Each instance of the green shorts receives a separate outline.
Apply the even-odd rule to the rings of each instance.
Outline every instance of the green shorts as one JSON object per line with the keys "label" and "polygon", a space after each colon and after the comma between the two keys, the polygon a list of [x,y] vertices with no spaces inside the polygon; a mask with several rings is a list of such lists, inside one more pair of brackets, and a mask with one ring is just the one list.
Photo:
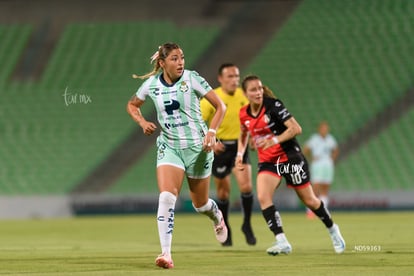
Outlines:
{"label": "green shorts", "polygon": [[313,184],[316,183],[332,184],[334,177],[334,167],[333,163],[329,162],[316,162],[312,162],[312,163],[310,167],[311,169],[311,181]]}
{"label": "green shorts", "polygon": [[182,149],[178,149],[172,148],[166,144],[162,142],[157,141],[157,167],[163,165],[169,165],[174,166],[180,168],[185,171],[187,177],[195,179],[202,179],[207,177],[211,175],[212,165],[214,158],[214,153],[212,152],[207,153],[202,150],[202,145],[198,145],[188,148]]}

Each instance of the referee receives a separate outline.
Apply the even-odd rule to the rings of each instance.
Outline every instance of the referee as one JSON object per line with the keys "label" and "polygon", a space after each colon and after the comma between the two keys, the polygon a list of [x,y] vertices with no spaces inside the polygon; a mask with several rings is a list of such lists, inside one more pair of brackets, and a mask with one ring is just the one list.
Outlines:
{"label": "referee", "polygon": [[[243,157],[244,170],[235,169],[235,161],[237,153],[237,142],[240,134],[239,113],[240,108],[248,103],[248,101],[239,85],[240,77],[239,68],[235,65],[231,63],[226,63],[219,66],[218,77],[219,87],[214,90],[224,103],[227,108],[224,119],[217,131],[216,137],[220,140],[216,145],[214,149],[214,158],[212,170],[213,177],[216,187],[217,198],[216,202],[223,215],[226,224],[228,229],[228,239],[221,245],[226,246],[232,246],[232,237],[228,219],[231,182],[231,174],[233,174],[237,182],[241,195],[241,205],[243,212],[243,223],[241,229],[245,236],[247,244],[252,245],[256,245],[256,239],[253,233],[251,225],[251,217],[253,202],[251,167],[247,149]],[[207,101],[202,99],[200,105],[203,119],[209,124],[215,111],[214,107]]]}

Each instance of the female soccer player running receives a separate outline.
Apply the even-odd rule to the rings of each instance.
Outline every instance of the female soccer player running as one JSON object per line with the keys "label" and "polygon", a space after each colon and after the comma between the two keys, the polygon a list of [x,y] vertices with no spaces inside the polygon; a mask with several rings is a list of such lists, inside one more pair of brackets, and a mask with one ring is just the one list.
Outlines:
{"label": "female soccer player running", "polygon": [[241,84],[249,104],[240,110],[241,135],[238,144],[238,151],[236,159],[237,168],[243,169],[242,162],[242,157],[246,148],[249,132],[256,144],[259,159],[257,181],[257,195],[263,216],[270,230],[274,233],[276,242],[266,250],[269,255],[276,255],[282,253],[289,254],[292,248],[283,231],[281,217],[273,202],[273,196],[281,181],[282,176],[286,179],[287,185],[293,188],[300,199],[309,208],[320,218],[328,230],[336,253],[342,253],[345,249],[345,242],[341,235],[339,228],[333,221],[330,214],[321,200],[315,196],[309,180],[309,171],[307,162],[295,137],[301,133],[301,127],[279,99],[275,98],[271,90],[263,86],[259,77],[252,75],[246,77]]}
{"label": "female soccer player running", "polygon": [[[174,227],[174,213],[176,200],[186,175],[193,205],[197,212],[207,215],[213,222],[216,238],[221,243],[227,239],[227,230],[222,215],[215,202],[209,198],[209,188],[214,146],[216,141],[216,130],[219,126],[224,116],[226,108],[222,101],[218,98],[209,84],[198,73],[184,69],[184,55],[182,50],[176,43],[167,43],[159,47],[158,51],[150,59],[155,63],[153,71],[139,78],[147,79],[127,103],[127,111],[135,122],[141,126],[145,135],[152,135],[157,128],[155,123],[147,121],[143,116],[140,109],[147,96],[153,100],[157,113],[158,121],[161,131],[157,139],[157,180],[160,193],[157,213],[158,229],[162,253],[155,260],[156,265],[163,268],[173,268],[174,266],[171,254],[172,235]],[[216,111],[208,130],[201,116],[199,101],[203,96],[215,107]]]}

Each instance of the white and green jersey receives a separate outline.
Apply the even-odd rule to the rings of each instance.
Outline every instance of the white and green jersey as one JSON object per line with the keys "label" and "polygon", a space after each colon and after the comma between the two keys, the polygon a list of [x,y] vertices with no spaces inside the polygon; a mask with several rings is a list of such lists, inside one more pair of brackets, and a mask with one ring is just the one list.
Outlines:
{"label": "white and green jersey", "polygon": [[149,78],[140,86],[136,94],[139,99],[144,100],[148,95],[153,101],[157,110],[158,122],[162,129],[159,137],[160,141],[166,143],[172,147],[177,148],[186,148],[201,144],[207,131],[207,127],[202,118],[200,107],[200,99],[212,89],[204,78],[194,71],[184,70],[183,75],[176,83],[169,85],[160,77],[162,73],[159,73]]}
{"label": "white and green jersey", "polygon": [[318,163],[325,164],[327,163],[333,165],[332,153],[337,147],[337,142],[335,138],[331,134],[327,134],[326,137],[322,137],[319,133],[315,133],[310,137],[311,138],[304,143],[311,151],[313,160],[312,163]]}

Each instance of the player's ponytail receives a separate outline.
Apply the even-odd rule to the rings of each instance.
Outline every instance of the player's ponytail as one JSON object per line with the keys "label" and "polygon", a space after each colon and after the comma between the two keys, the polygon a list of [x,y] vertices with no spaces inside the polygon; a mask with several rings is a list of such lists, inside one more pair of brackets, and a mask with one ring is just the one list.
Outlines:
{"label": "player's ponytail", "polygon": [[[260,80],[260,78],[258,76],[254,75],[249,75],[245,77],[242,82],[242,88],[245,92],[247,88],[247,83],[254,80]],[[276,97],[270,88],[264,85],[263,86],[264,96],[266,97],[273,98],[275,99]]]}
{"label": "player's ponytail", "polygon": [[271,98],[276,99],[276,97],[273,92],[270,88],[264,85],[263,84],[264,96],[267,97]]}
{"label": "player's ponytail", "polygon": [[151,72],[148,73],[140,76],[135,74],[132,75],[133,78],[145,79],[150,77],[156,74],[161,70],[160,61],[161,60],[165,60],[166,58],[170,53],[173,49],[180,49],[179,45],[175,43],[166,43],[161,46],[159,46],[157,51],[150,57],[150,63],[154,63],[154,66]]}

